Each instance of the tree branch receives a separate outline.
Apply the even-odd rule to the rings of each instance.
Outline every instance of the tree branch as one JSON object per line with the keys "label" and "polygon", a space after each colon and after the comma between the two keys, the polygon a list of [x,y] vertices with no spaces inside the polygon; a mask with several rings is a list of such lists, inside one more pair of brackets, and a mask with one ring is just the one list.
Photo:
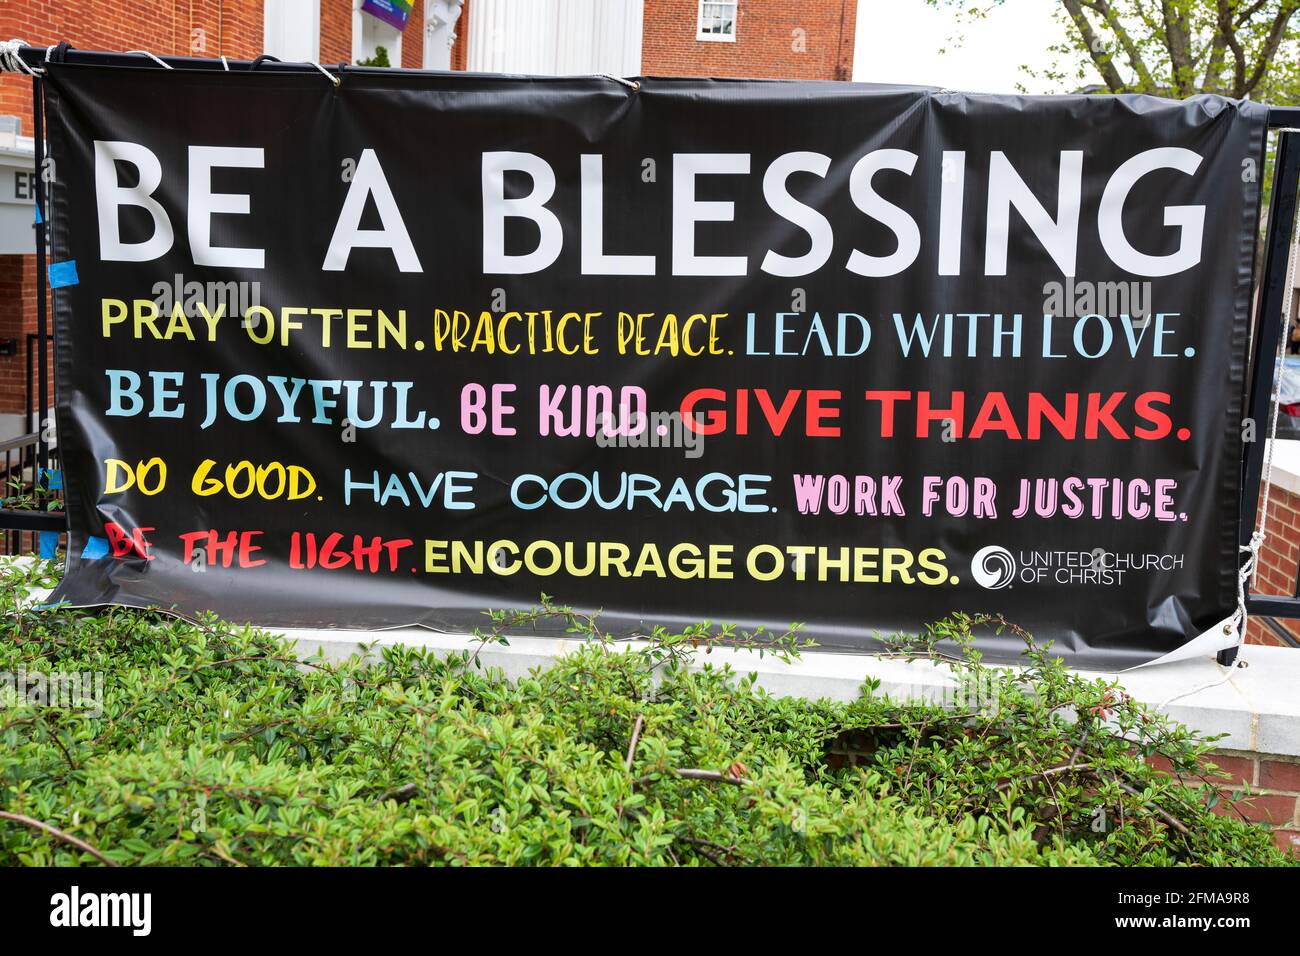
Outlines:
{"label": "tree branch", "polygon": [[633,764],[636,749],[644,722],[644,715],[638,714],[633,729],[630,742],[626,756],[625,765],[627,771],[630,772]]}
{"label": "tree branch", "polygon": [[[1157,86],[1136,44],[1118,16],[1107,0],[1082,0],[1083,4],[1098,13],[1104,20],[1108,29],[1115,35],[1136,75],[1140,89],[1150,92],[1156,91]],[[1072,3],[1077,0],[1068,0]]]}
{"label": "tree branch", "polygon": [[1205,67],[1204,80],[1204,88],[1206,92],[1219,93],[1222,89],[1222,73],[1227,47],[1226,40],[1221,33],[1216,33],[1209,48],[1209,57]]}
{"label": "tree branch", "polygon": [[997,787],[995,792],[1001,792],[1016,784],[1025,784],[1037,779],[1047,779],[1054,775],[1093,769],[1091,763],[1076,764],[1072,757],[1070,764],[1058,766],[1024,777],[1017,778],[1004,782]]}
{"label": "tree branch", "polygon": [[[1233,22],[1233,13],[1230,0],[1218,0],[1218,19],[1217,28],[1225,46],[1232,51],[1233,59],[1233,80],[1231,92],[1233,96],[1241,96],[1240,90],[1244,87],[1246,70],[1245,53],[1236,33],[1236,27]],[[1238,25],[1242,22],[1237,20]]]}
{"label": "tree branch", "polygon": [[[753,786],[753,781],[746,778],[714,771],[692,768],[679,768],[672,771],[678,777],[684,779],[723,783],[739,786]],[[638,787],[652,781],[655,775],[651,774],[637,779],[634,783],[634,787]]]}
{"label": "tree branch", "polygon": [[6,819],[45,832],[59,841],[77,848],[92,855],[107,867],[117,867],[118,865],[108,858],[94,846],[80,839],[43,822],[24,815],[0,810],[0,819]]}
{"label": "tree branch", "polygon": [[1189,96],[1193,91],[1193,66],[1190,53],[1190,43],[1186,10],[1178,10],[1172,0],[1162,0],[1161,6],[1163,15],[1165,47],[1170,59],[1173,86],[1180,96]]}
{"label": "tree branch", "polygon": [[[1189,836],[1190,832],[1187,826],[1179,819],[1158,806],[1153,806],[1154,811],[1167,823],[1184,836]],[[1142,793],[1122,780],[1114,781],[1124,790],[1132,795],[1142,799]]]}
{"label": "tree branch", "polygon": [[1079,0],[1062,0],[1063,5],[1071,18],[1092,61],[1109,90],[1114,93],[1125,92],[1126,84],[1116,68],[1110,55],[1082,9]]}
{"label": "tree branch", "polygon": [[1270,66],[1285,35],[1287,25],[1300,6],[1300,0],[1284,0],[1275,16],[1262,49],[1259,53],[1253,70],[1242,91],[1236,94],[1240,98],[1254,91]]}
{"label": "tree branch", "polygon": [[1238,26],[1244,25],[1263,7],[1267,0],[1255,0],[1255,2],[1242,9],[1236,18],[1235,23]]}

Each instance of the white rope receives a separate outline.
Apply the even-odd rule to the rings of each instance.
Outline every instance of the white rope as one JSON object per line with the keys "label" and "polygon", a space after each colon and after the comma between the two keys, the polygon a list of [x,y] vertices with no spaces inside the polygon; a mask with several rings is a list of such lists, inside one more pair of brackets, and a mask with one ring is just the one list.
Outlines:
{"label": "white rope", "polygon": [[29,45],[25,41],[17,39],[0,42],[0,72],[24,73],[34,76],[44,75],[44,69],[39,67],[33,68],[23,60],[19,53],[20,49]]}
{"label": "white rope", "polygon": [[341,79],[336,75],[331,73],[321,66],[318,62],[308,61],[309,62],[328,79],[329,79],[337,89],[341,84]]}
{"label": "white rope", "polygon": [[[1267,536],[1269,507],[1271,495],[1271,473],[1280,403],[1281,371],[1288,339],[1293,292],[1292,284],[1297,262],[1297,244],[1300,240],[1300,215],[1296,215],[1290,244],[1277,351],[1273,365],[1273,379],[1266,450],[1261,477],[1262,492],[1256,526],[1247,545],[1239,547],[1247,556],[1239,569],[1237,587],[1237,607],[1229,620],[1228,629],[1237,631],[1237,639],[1234,646],[1239,647],[1244,643],[1247,623],[1246,596],[1248,582],[1253,586],[1257,574],[1259,552]],[[1161,710],[1174,701],[1220,686],[1230,680],[1236,667],[1243,666],[1241,661],[1233,667],[1228,667],[1220,679],[1174,694],[1154,706],[1156,710]],[[1278,133],[1297,133],[1298,129],[1282,128]],[[1265,374],[1265,369],[1257,369],[1255,374]]]}
{"label": "white rope", "polygon": [[171,70],[174,68],[158,57],[147,50],[128,50],[127,53],[132,54],[143,55],[149,58],[165,69]]}
{"label": "white rope", "polygon": [[1236,667],[1243,666],[1244,662],[1238,662],[1235,666],[1226,668],[1224,675],[1219,679],[1179,693],[1167,698],[1154,706],[1155,711],[1163,710],[1169,704],[1175,701],[1221,685],[1230,680]]}
{"label": "white rope", "polygon": [[638,81],[631,81],[621,77],[608,73],[599,73],[597,75],[621,84],[634,91],[639,90],[640,85]]}
{"label": "white rope", "polygon": [[220,59],[222,63],[224,71],[229,72],[230,68],[227,59],[226,55],[221,55]]}

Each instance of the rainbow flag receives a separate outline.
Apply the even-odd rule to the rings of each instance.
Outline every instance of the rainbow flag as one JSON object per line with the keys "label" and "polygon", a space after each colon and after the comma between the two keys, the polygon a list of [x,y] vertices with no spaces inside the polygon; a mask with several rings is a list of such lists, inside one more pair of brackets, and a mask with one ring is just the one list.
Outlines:
{"label": "rainbow flag", "polygon": [[413,0],[363,0],[362,11],[375,17],[401,31],[405,29],[413,7]]}

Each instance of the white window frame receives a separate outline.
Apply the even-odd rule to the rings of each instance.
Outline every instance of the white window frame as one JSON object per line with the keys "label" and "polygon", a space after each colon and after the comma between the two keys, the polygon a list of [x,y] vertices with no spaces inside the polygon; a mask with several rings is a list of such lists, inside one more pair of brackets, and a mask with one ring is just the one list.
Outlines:
{"label": "white window frame", "polygon": [[[736,42],[736,36],[739,0],[699,0],[697,11],[697,41],[716,42]],[[705,12],[707,7],[727,7],[731,7],[731,33],[705,32]]]}
{"label": "white window frame", "polygon": [[[371,16],[370,31],[366,30],[366,20],[369,15],[362,12],[363,0],[352,0],[352,63],[372,57],[378,45],[384,45],[388,51],[390,66],[400,68],[402,64],[402,46],[403,34],[390,25]],[[367,42],[365,36],[368,31],[373,36],[377,33],[382,37],[390,32],[396,36],[391,40]]]}

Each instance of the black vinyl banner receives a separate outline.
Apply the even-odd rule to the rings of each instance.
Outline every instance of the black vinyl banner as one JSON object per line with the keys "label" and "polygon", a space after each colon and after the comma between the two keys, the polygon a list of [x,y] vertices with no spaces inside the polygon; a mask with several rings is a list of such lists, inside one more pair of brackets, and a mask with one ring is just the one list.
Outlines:
{"label": "black vinyl banner", "polygon": [[319,73],[139,69],[51,64],[46,89],[50,143],[58,433],[72,533],[60,600],[202,610],[268,626],[469,629],[487,608],[532,607],[543,592],[563,604],[595,609],[618,635],[706,620],[782,630],[794,621],[825,648],[872,650],[879,634],[914,630],[953,611],[999,612],[1078,662],[1118,668],[1153,659],[1224,623],[1236,604],[1243,381],[1266,108],[1215,97],[992,96],[856,84],[690,79],[545,78],[347,71],[338,87]]}

